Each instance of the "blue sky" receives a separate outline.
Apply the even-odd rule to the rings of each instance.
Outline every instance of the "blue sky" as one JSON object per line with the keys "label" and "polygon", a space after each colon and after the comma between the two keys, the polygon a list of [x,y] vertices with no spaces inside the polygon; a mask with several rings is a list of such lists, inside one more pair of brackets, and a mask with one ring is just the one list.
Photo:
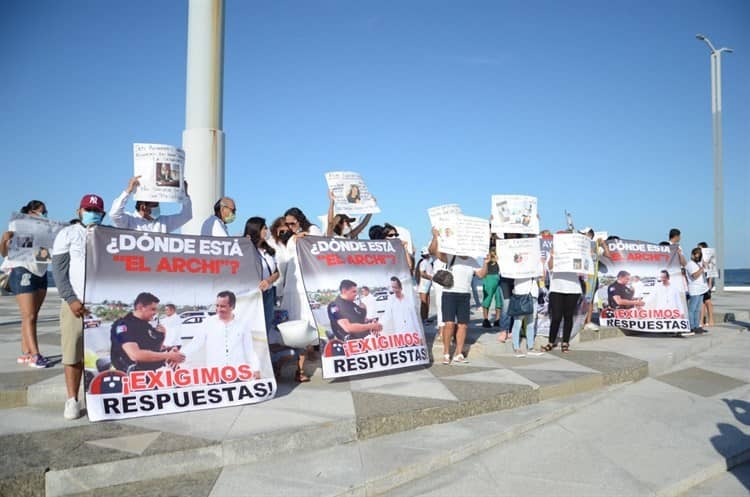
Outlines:
{"label": "blue sky", "polygon": [[[231,226],[233,234],[253,214],[272,219],[290,206],[300,206],[310,218],[327,212],[326,170],[360,171],[384,210],[372,220],[407,226],[421,245],[430,237],[426,208],[443,203],[459,203],[467,215],[488,216],[491,194],[516,193],[538,196],[542,226],[554,230],[564,227],[564,209],[573,213],[577,227],[588,225],[623,237],[659,242],[673,226],[681,228],[686,248],[703,239],[713,245],[713,199],[709,50],[694,37],[699,31],[736,52],[723,57],[725,220],[727,268],[750,267],[750,210],[746,195],[750,182],[750,1],[733,1],[438,1],[225,1],[224,130],[226,134],[226,193],[237,199],[239,221]],[[70,219],[82,193],[97,192],[110,204],[132,174],[132,142],[180,144],[184,123],[187,1],[3,1],[0,16],[0,139],[4,192],[0,199],[0,211],[9,214],[34,197],[47,203],[51,218]]]}

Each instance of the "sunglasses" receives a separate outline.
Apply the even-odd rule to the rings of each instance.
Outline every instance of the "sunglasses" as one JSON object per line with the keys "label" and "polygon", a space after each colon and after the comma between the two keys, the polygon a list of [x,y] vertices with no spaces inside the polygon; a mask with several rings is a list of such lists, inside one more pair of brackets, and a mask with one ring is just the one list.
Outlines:
{"label": "sunglasses", "polygon": [[399,233],[397,232],[392,232],[388,234],[387,233],[386,238],[394,238],[399,237]]}

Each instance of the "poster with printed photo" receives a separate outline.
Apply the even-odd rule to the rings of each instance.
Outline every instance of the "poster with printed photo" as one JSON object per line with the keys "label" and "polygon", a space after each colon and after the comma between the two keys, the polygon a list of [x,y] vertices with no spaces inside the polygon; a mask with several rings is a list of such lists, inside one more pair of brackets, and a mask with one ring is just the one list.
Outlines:
{"label": "poster with printed photo", "polygon": [[606,242],[610,257],[602,255],[598,264],[599,272],[599,282],[596,301],[600,302],[600,325],[634,331],[656,333],[678,333],[690,331],[685,294],[680,283],[682,276],[677,246],[663,246],[653,243],[635,240],[615,240]]}
{"label": "poster with printed photo", "polygon": [[542,275],[541,255],[540,244],[538,238],[522,238],[520,239],[501,239],[496,241],[496,250],[500,272],[503,277],[510,278],[527,278],[538,277]]}
{"label": "poster with printed photo", "polygon": [[184,169],[185,155],[182,149],[168,145],[136,143],[133,145],[134,161],[134,176],[140,176],[139,185],[135,193],[135,200],[140,201],[167,202],[182,202],[184,194]]}
{"label": "poster with printed photo", "polygon": [[37,216],[32,216],[20,213],[12,213],[9,223],[8,230],[15,233],[9,242],[7,259],[9,263],[24,264],[32,263],[47,264],[51,262],[51,252],[56,234],[68,224],[62,223]]}
{"label": "poster with printed photo", "polygon": [[327,379],[394,370],[429,362],[429,356],[421,321],[418,316],[418,304],[404,249],[399,240],[350,240],[308,236],[297,240],[297,254],[309,303],[320,336],[325,336],[327,341],[321,355],[323,377]]}
{"label": "poster with printed photo", "polygon": [[346,171],[340,171],[338,172],[326,172],[325,176],[329,190],[333,192],[334,198],[334,210],[336,214],[358,215],[379,213],[381,209],[377,206],[375,198],[370,193],[364,181],[359,173]]}
{"label": "poster with printed photo", "polygon": [[702,262],[705,269],[705,273],[708,278],[718,278],[719,274],[717,264],[714,248],[701,248],[702,254]]}
{"label": "poster with printed photo", "polygon": [[535,235],[539,233],[539,224],[537,212],[537,198],[532,196],[522,195],[492,195],[491,200],[491,211],[492,217],[491,230],[495,233],[510,233],[531,234]]}
{"label": "poster with printed photo", "polygon": [[458,218],[462,213],[458,204],[446,204],[429,208],[428,211],[431,227],[438,230],[438,250],[445,253],[456,253],[457,231]]}
{"label": "poster with printed photo", "polygon": [[88,415],[91,420],[118,419],[256,403],[272,398],[277,391],[268,350],[262,301],[258,288],[261,276],[257,252],[248,238],[218,238],[141,232],[97,226],[88,236],[84,301],[91,314],[84,319],[85,386]]}
{"label": "poster with printed photo", "polygon": [[577,233],[558,233],[553,236],[554,255],[553,260],[553,270],[560,272],[570,272],[586,274],[594,274],[595,269],[592,254],[592,242],[587,236]]}

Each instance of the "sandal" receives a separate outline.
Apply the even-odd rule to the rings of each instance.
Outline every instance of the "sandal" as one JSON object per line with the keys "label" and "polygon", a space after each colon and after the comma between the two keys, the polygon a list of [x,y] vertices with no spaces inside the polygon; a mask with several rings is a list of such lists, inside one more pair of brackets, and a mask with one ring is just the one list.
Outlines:
{"label": "sandal", "polygon": [[548,343],[542,347],[542,350],[545,352],[551,352],[555,347],[555,345],[553,344]]}
{"label": "sandal", "polygon": [[498,334],[497,341],[500,343],[504,343],[506,342],[508,337],[508,333],[506,331],[502,331]]}
{"label": "sandal", "polygon": [[444,354],[442,364],[446,365],[450,365],[451,361],[450,356],[449,354]]}
{"label": "sandal", "polygon": [[563,342],[561,346],[561,351],[564,353],[569,353],[569,343],[567,343]]}
{"label": "sandal", "polygon": [[302,383],[303,382],[309,382],[310,378],[306,375],[302,369],[297,369],[295,375],[295,381]]}

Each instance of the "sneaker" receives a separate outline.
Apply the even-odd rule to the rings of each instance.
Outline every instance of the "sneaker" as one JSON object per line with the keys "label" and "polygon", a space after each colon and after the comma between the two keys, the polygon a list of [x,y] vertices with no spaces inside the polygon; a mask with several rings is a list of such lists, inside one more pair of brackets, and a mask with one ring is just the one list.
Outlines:
{"label": "sneaker", "polygon": [[694,336],[695,332],[692,330],[688,332],[684,332],[679,335],[682,337]]}
{"label": "sneaker", "polygon": [[599,326],[594,323],[590,322],[584,326],[584,330],[599,331]]}
{"label": "sneaker", "polygon": [[522,358],[526,357],[526,355],[523,351],[519,350],[515,350],[517,351],[514,351],[514,356],[518,358]]}
{"label": "sneaker", "polygon": [[20,364],[28,364],[32,359],[32,355],[30,354],[23,354],[17,357],[17,363]]}
{"label": "sneaker", "polygon": [[490,328],[493,326],[489,323],[491,322],[487,319],[484,319],[482,325],[483,328]]}
{"label": "sneaker", "polygon": [[532,356],[540,356],[544,355],[544,352],[535,350],[533,349],[531,349],[527,351],[527,355]]}
{"label": "sneaker", "polygon": [[78,401],[74,398],[66,399],[64,410],[64,418],[70,420],[76,419],[80,417],[81,413]]}
{"label": "sneaker", "polygon": [[39,368],[37,369],[47,368],[49,365],[49,360],[41,354],[37,354],[39,355],[34,356],[29,360],[28,365],[33,368]]}
{"label": "sneaker", "polygon": [[494,321],[494,327],[498,327],[499,329],[500,325],[500,321],[499,319]]}
{"label": "sneaker", "polygon": [[442,364],[446,365],[450,365],[451,363],[450,355],[449,354],[445,354],[443,357],[443,359]]}
{"label": "sneaker", "polygon": [[453,362],[456,363],[464,363],[464,364],[469,362],[464,356],[463,354],[459,354],[453,357]]}

